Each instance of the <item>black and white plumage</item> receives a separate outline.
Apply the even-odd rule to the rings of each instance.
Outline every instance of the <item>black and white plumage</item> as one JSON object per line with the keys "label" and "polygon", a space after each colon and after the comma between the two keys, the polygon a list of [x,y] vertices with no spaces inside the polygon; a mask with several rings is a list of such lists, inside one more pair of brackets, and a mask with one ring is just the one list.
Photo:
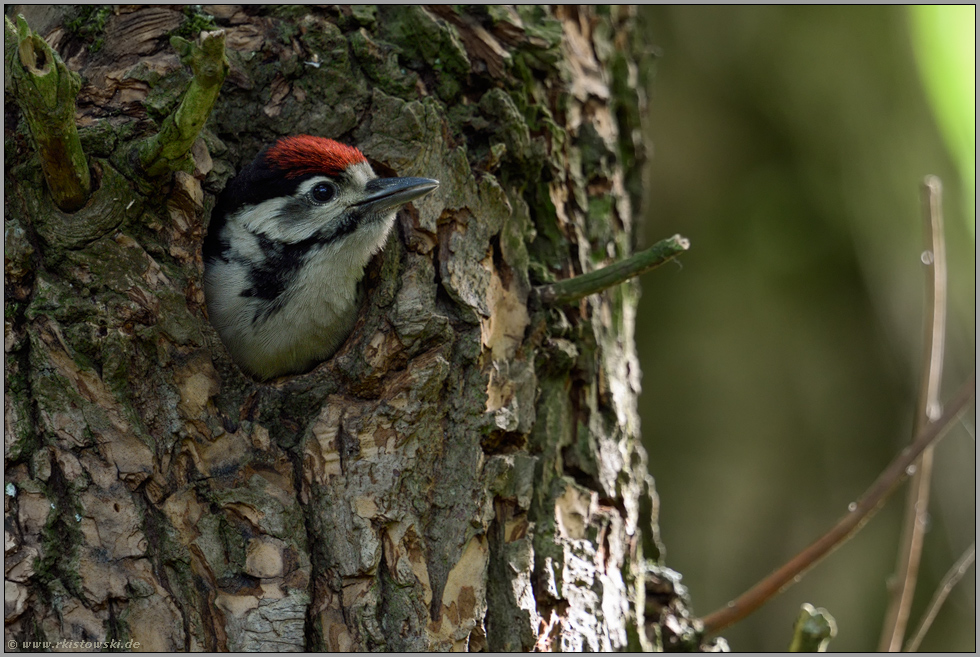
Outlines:
{"label": "black and white plumage", "polygon": [[238,366],[258,379],[305,372],[334,353],[343,343],[355,324],[361,299],[359,285],[370,258],[384,245],[399,207],[434,190],[439,182],[423,178],[378,178],[360,151],[332,140],[304,135],[284,138],[269,146],[231,180],[216,203],[204,245],[205,291],[209,317]]}

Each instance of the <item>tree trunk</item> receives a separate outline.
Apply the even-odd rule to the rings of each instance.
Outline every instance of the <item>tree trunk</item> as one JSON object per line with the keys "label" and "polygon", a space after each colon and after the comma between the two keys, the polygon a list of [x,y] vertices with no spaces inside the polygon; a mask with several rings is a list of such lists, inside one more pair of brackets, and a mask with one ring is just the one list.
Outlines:
{"label": "tree trunk", "polygon": [[[637,287],[628,283],[562,309],[531,307],[530,288],[598,268],[631,254],[641,151],[632,13],[627,9],[509,8],[400,7],[180,8],[141,6],[88,9],[16,8],[83,78],[76,118],[92,174],[92,199],[78,212],[66,215],[52,203],[26,123],[9,95],[6,105],[5,632],[7,641],[139,642],[142,650],[624,650],[693,640],[685,608],[657,563],[656,500],[634,410],[640,377],[632,340]],[[257,384],[235,368],[205,316],[200,248],[214,196],[233,173],[276,136],[299,133],[323,135],[360,147],[380,175],[426,176],[442,181],[439,190],[403,211],[385,250],[367,270],[368,295],[357,326],[341,351],[310,373]],[[160,180],[144,174],[131,156],[175,108],[191,76],[165,37],[223,28],[231,70],[186,170]]]}

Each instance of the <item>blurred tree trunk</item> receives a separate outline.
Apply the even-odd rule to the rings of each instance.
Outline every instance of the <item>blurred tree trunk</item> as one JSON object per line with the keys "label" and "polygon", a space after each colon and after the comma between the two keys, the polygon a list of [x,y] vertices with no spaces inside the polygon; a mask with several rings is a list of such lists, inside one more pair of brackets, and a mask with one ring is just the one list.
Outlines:
{"label": "blurred tree trunk", "polygon": [[[52,203],[22,117],[8,94],[6,104],[5,307],[5,633],[8,640],[138,641],[145,650],[223,650],[634,649],[676,640],[687,613],[657,568],[656,499],[639,438],[635,407],[640,378],[632,339],[637,287],[624,285],[560,311],[528,307],[531,286],[591,270],[631,254],[641,155],[633,18],[628,9],[475,8],[459,15],[453,7],[253,8],[218,6],[201,10],[142,6],[116,8],[16,8],[83,78],[77,119],[96,190],[86,208],[65,216]],[[300,133],[328,136],[360,147],[381,175],[419,175],[442,180],[440,190],[403,211],[386,249],[369,269],[367,302],[352,337],[333,359],[308,374],[259,385],[237,371],[205,318],[200,247],[213,199],[233,172],[276,136]],[[155,182],[144,179],[128,154],[174,110],[191,75],[168,45],[168,36],[224,28],[231,69],[188,171]]]}

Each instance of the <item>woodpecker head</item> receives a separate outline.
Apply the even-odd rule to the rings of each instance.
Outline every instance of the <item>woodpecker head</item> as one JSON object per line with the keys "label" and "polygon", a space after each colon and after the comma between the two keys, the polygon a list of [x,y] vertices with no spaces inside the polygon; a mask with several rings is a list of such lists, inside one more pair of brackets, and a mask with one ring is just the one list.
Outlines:
{"label": "woodpecker head", "polygon": [[206,296],[210,318],[237,363],[248,372],[262,379],[306,370],[332,354],[346,338],[356,320],[359,305],[358,284],[368,261],[384,245],[399,207],[434,190],[439,182],[423,178],[377,178],[360,150],[321,137],[295,136],[279,140],[264,150],[229,183],[214,208],[204,248]]}

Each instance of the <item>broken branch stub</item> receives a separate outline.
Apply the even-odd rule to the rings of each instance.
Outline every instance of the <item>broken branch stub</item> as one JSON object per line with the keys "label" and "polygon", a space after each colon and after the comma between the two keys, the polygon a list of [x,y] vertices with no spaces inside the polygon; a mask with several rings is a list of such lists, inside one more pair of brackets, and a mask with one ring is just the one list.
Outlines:
{"label": "broken branch stub", "polygon": [[690,241],[678,234],[658,242],[651,247],[613,264],[594,271],[550,284],[536,286],[532,291],[532,302],[541,307],[558,307],[570,304],[592,294],[600,292],[653,269],[673,259],[690,248]]}
{"label": "broken branch stub", "polygon": [[88,164],[79,140],[75,119],[76,98],[81,86],[80,76],[67,68],[61,58],[40,36],[33,32],[22,15],[18,15],[16,26],[5,16],[5,62],[15,99],[25,117],[39,154],[42,170],[50,192],[57,206],[65,212],[74,212],[86,204],[91,192],[91,180]]}
{"label": "broken branch stub", "polygon": [[837,636],[837,626],[834,618],[825,608],[814,608],[810,603],[802,603],[801,609],[794,626],[789,652],[826,652],[830,641]]}
{"label": "broken branch stub", "polygon": [[190,151],[202,128],[209,117],[229,68],[229,64],[225,52],[225,34],[223,30],[202,33],[201,46],[179,37],[172,37],[170,42],[185,65],[191,65],[194,76],[177,109],[165,119],[159,132],[142,143],[139,149],[139,159],[144,172],[149,177],[156,177],[180,170],[190,170],[193,165],[190,158]]}

